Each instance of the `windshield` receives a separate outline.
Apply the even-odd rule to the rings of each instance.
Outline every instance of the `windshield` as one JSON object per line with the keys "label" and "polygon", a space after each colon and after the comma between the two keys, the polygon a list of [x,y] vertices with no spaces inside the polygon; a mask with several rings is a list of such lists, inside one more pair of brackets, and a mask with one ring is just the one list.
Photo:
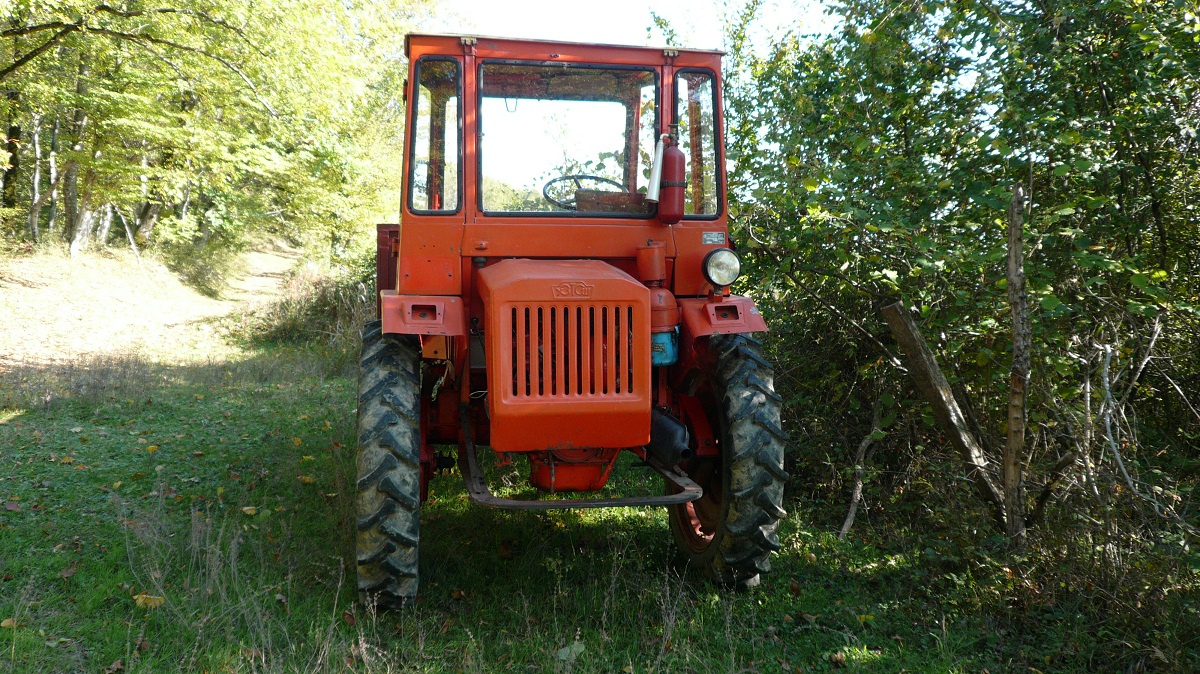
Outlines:
{"label": "windshield", "polygon": [[557,213],[574,212],[605,215],[648,216],[652,205],[644,200],[654,149],[657,120],[657,80],[652,70],[558,64],[485,63],[482,68],[479,129],[483,211],[495,213]]}

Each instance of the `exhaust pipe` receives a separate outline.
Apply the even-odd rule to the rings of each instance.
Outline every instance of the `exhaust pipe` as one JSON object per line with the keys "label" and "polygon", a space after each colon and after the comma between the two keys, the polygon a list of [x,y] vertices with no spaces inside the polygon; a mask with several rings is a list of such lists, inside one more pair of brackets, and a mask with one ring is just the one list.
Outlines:
{"label": "exhaust pipe", "polygon": [[689,446],[689,434],[686,427],[679,421],[668,414],[657,409],[652,409],[651,418],[650,441],[645,447],[649,458],[655,459],[658,463],[667,468],[673,468],[682,461],[692,458],[693,453]]}

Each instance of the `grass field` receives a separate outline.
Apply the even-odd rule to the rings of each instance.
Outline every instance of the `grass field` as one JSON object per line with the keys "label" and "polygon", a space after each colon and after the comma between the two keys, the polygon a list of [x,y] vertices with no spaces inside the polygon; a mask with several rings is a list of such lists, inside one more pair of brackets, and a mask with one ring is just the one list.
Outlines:
{"label": "grass field", "polygon": [[[838,505],[792,499],[772,572],[755,591],[735,593],[710,587],[680,567],[660,508],[512,513],[471,506],[457,474],[438,480],[422,514],[422,595],[411,609],[374,616],[356,603],[351,533],[356,383],[341,360],[322,350],[224,339],[213,314],[176,328],[210,335],[174,357],[169,348],[63,353],[54,361],[8,356],[0,384],[0,672],[813,672],[847,670],[902,672],[1197,671],[1197,584],[1119,595],[1101,586],[1077,586],[1047,560],[1021,566],[959,526],[933,526],[920,536],[837,540]],[[613,480],[643,490],[658,488],[640,469],[625,464]],[[8,282],[0,288],[13,304],[24,286]],[[164,303],[192,301],[181,287]],[[39,283],[79,283],[68,276]]]}

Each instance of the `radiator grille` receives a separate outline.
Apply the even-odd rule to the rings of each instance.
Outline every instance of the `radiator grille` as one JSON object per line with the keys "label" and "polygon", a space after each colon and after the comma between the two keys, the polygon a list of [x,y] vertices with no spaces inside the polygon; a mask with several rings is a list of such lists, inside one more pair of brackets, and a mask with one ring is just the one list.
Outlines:
{"label": "radiator grille", "polygon": [[614,303],[585,305],[571,304],[532,304],[510,305],[504,315],[509,325],[501,329],[510,336],[500,362],[507,363],[511,375],[505,390],[515,399],[591,397],[624,397],[635,393],[635,368],[642,366],[639,350],[646,347],[635,340],[635,307],[628,304]]}

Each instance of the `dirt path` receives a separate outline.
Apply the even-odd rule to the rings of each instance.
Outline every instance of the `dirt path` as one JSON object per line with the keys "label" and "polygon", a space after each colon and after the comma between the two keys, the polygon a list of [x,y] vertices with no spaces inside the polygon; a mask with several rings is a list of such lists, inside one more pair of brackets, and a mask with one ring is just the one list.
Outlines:
{"label": "dirt path", "polygon": [[73,259],[56,251],[0,260],[0,370],[17,364],[40,365],[73,360],[81,356],[109,353],[136,353],[159,362],[201,361],[228,356],[233,349],[218,333],[216,319],[249,304],[264,302],[276,296],[285,273],[299,262],[299,252],[277,244],[269,248],[244,254],[245,273],[230,283],[230,289],[219,299],[207,297],[187,286],[160,263],[147,259],[141,269],[126,251],[86,255]]}

